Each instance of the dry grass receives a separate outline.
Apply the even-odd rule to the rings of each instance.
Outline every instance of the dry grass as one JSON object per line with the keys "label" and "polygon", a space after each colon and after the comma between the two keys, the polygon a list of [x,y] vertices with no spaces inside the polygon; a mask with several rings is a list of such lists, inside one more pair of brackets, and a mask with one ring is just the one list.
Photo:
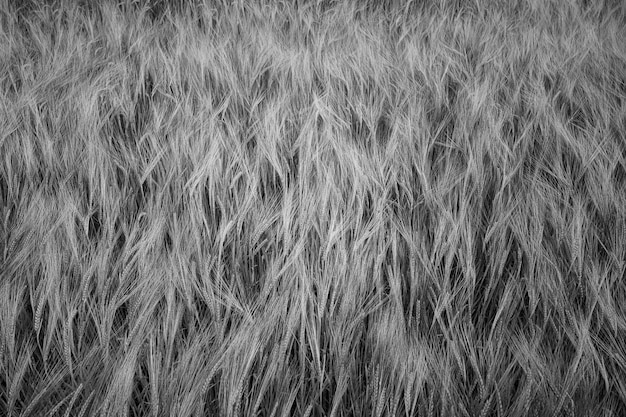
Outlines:
{"label": "dry grass", "polygon": [[626,9],[621,1],[453,0],[395,2],[327,1],[209,1],[95,2],[1,0],[0,9],[0,416],[293,416],[624,416],[626,411]]}

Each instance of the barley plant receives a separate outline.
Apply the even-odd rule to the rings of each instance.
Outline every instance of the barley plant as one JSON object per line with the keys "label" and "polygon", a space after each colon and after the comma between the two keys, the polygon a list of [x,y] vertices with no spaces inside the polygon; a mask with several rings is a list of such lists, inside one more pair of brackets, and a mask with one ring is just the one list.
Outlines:
{"label": "barley plant", "polygon": [[626,416],[626,3],[620,0],[296,0],[0,0],[0,416],[396,416],[401,417]]}

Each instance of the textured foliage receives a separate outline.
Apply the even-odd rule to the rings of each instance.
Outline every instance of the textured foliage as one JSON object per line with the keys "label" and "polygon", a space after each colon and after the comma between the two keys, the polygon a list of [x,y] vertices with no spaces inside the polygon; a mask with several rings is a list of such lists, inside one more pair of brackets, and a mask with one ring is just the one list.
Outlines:
{"label": "textured foliage", "polygon": [[626,7],[620,1],[294,1],[1,1],[0,6],[0,415],[17,416],[481,416],[626,416]]}

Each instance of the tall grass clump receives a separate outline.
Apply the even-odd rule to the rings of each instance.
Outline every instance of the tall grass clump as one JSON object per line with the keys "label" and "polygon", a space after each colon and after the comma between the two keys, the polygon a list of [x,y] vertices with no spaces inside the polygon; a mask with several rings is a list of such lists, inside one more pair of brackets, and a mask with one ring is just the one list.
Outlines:
{"label": "tall grass clump", "polygon": [[0,416],[494,416],[625,416],[626,412],[626,9],[622,1],[548,0],[403,1],[135,0],[0,0]]}

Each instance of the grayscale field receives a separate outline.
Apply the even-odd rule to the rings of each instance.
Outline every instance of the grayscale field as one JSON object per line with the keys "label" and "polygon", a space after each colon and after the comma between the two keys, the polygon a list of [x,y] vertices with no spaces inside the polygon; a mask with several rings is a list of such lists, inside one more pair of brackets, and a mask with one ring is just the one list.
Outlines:
{"label": "grayscale field", "polygon": [[626,416],[626,4],[621,1],[547,0],[276,1],[264,0],[47,0],[0,0],[0,416],[356,416],[393,417]]}

